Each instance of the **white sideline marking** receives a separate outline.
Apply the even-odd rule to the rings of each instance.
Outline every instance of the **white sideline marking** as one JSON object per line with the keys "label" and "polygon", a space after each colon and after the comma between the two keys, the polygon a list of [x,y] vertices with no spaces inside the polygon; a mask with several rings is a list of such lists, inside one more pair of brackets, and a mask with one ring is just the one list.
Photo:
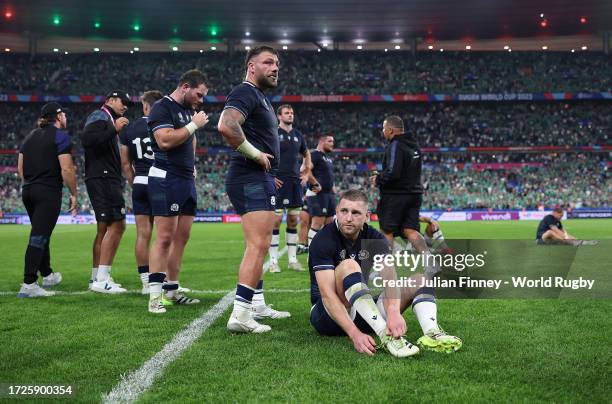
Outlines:
{"label": "white sideline marking", "polygon": [[[235,289],[227,293],[218,303],[188,325],[186,329],[181,331],[157,353],[143,364],[140,368],[127,374],[121,376],[121,381],[107,394],[102,397],[102,403],[128,403],[135,402],[145,391],[149,389],[157,378],[161,376],[165,367],[175,360],[199,338],[205,330],[231,306],[235,295]],[[279,253],[280,258],[287,250],[285,246]],[[264,264],[264,272],[268,271],[269,261]]]}
{"label": "white sideline marking", "polygon": [[[234,289],[230,290],[226,289],[222,290],[195,290],[195,289],[188,293],[200,295],[215,295],[224,294],[235,291]],[[91,294],[92,295],[105,295],[103,294],[94,292],[88,291],[54,291],[56,296],[71,296]],[[310,291],[310,289],[291,289],[276,288],[264,290],[267,293],[305,293]],[[0,296],[15,296],[19,291],[0,291]],[[129,290],[126,292],[118,295],[132,294],[141,295],[141,289],[136,289],[134,290]]]}

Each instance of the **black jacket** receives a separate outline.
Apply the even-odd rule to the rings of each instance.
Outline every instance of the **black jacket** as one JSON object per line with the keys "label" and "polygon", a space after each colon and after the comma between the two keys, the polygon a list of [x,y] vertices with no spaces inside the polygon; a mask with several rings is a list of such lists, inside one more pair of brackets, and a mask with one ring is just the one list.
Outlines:
{"label": "black jacket", "polygon": [[381,195],[400,194],[423,194],[423,187],[421,181],[422,158],[420,149],[417,143],[404,134],[395,136],[385,148],[385,155],[383,161],[383,171],[377,176],[377,185],[379,186]]}
{"label": "black jacket", "polygon": [[[85,154],[85,179],[98,178],[112,178],[122,180],[121,167],[121,161],[117,133],[113,121],[119,117],[109,107],[94,111],[87,119],[84,130],[81,135],[81,139]],[[113,119],[109,115],[105,110],[111,114]]]}

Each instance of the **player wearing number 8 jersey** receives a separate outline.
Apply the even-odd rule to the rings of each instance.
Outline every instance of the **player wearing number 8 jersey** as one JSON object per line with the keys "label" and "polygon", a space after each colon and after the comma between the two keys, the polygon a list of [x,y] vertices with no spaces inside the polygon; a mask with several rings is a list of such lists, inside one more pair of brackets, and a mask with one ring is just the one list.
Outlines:
{"label": "player wearing number 8 jersey", "polygon": [[153,223],[153,218],[148,193],[148,172],[154,161],[154,154],[151,147],[151,141],[149,136],[148,117],[154,103],[163,97],[162,93],[158,91],[146,91],[141,98],[144,117],[132,122],[122,130],[120,134],[122,171],[125,177],[132,188],[132,207],[135,218],[137,235],[135,246],[135,253],[138,270],[143,286],[142,293],[148,295],[149,257],[149,247]]}

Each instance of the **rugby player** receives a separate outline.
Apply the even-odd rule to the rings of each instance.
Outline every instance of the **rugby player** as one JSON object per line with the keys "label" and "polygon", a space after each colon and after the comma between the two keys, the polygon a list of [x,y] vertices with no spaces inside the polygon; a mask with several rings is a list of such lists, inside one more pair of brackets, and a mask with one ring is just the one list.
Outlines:
{"label": "rugby player", "polygon": [[309,151],[303,134],[297,129],[293,127],[294,117],[294,110],[289,104],[278,106],[277,113],[279,124],[278,132],[280,143],[280,157],[278,178],[282,184],[278,191],[278,196],[276,214],[276,219],[269,252],[270,258],[269,272],[273,273],[281,271],[278,261],[278,253],[280,234],[280,226],[284,211],[287,215],[286,240],[288,252],[288,268],[297,271],[305,271],[297,259],[297,244],[298,240],[297,225],[303,202],[303,194],[300,176],[300,155],[303,159],[303,165],[307,170],[306,176],[310,172],[312,164]]}
{"label": "rugby player", "polygon": [[277,119],[273,107],[263,91],[276,87],[278,83],[279,63],[277,51],[269,46],[256,46],[247,52],[245,63],[246,75],[245,80],[230,92],[218,124],[218,129],[227,142],[234,150],[231,154],[229,170],[226,179],[226,190],[233,207],[240,216],[246,246],[239,270],[237,288],[233,309],[226,327],[232,332],[261,333],[271,331],[271,326],[258,323],[257,319],[290,317],[290,313],[278,311],[265,304],[263,293],[263,268],[264,260],[270,246],[275,219],[275,210],[277,206],[277,189],[281,184],[277,177],[278,173],[280,150]]}
{"label": "rugby player", "polygon": [[[201,106],[208,91],[203,73],[198,70],[189,70],[180,77],[177,88],[169,95],[165,96],[153,105],[148,121],[150,131],[151,145],[154,155],[154,161],[148,172],[148,186],[149,198],[156,231],[156,240],[150,251],[149,262],[149,301],[148,310],[152,313],[166,313],[166,306],[175,304],[179,305],[200,303],[198,299],[188,298],[179,291],[179,273],[185,247],[188,241],[197,206],[197,197],[195,185],[195,154],[197,142],[195,132],[208,123],[208,117],[204,111],[196,112]],[[163,284],[165,277],[167,272],[167,282]],[[162,297],[162,283],[164,292]]]}
{"label": "rugby player", "polygon": [[334,137],[330,135],[326,134],[319,137],[317,148],[311,152],[311,156],[313,167],[312,171],[311,190],[315,195],[308,197],[308,207],[311,218],[311,224],[308,236],[308,241],[309,245],[316,234],[324,225],[331,222],[336,208],[333,166],[333,161],[330,154],[333,150],[334,144]]}
{"label": "rugby player", "polygon": [[151,146],[151,139],[149,135],[148,118],[153,104],[163,97],[162,93],[158,91],[146,91],[141,98],[144,116],[128,124],[120,134],[122,171],[124,176],[132,188],[132,206],[135,219],[137,233],[135,247],[135,253],[137,268],[142,284],[142,294],[149,294],[148,282],[149,272],[149,247],[153,225],[153,217],[151,211],[151,206],[148,195],[148,172],[154,161],[154,155]]}
{"label": "rugby player", "polygon": [[[402,337],[406,331],[406,323],[401,314],[411,305],[424,334],[416,343],[422,348],[440,352],[452,352],[461,348],[463,342],[459,338],[446,334],[437,323],[437,308],[433,288],[419,286],[424,275],[420,274],[411,275],[416,286],[386,286],[381,296],[373,297],[366,283],[371,269],[373,257],[377,254],[387,254],[391,251],[386,237],[366,223],[368,215],[368,201],[366,193],[359,190],[349,190],[341,195],[336,211],[336,219],[320,230],[314,238],[309,249],[309,264],[311,283],[311,324],[319,334],[326,336],[348,336],[358,352],[372,355],[376,352],[377,344],[369,334],[373,332],[377,335],[383,347],[396,357],[405,357],[417,354],[420,350]],[[383,274],[384,280],[394,280],[395,276],[393,268],[387,268]]]}

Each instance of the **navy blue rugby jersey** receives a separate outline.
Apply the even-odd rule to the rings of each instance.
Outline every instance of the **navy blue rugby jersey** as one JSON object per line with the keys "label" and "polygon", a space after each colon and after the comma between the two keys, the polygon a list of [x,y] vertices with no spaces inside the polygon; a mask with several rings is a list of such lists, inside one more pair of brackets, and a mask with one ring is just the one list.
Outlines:
{"label": "navy blue rugby jersey", "polygon": [[123,128],[119,136],[121,144],[127,147],[130,160],[133,164],[136,176],[147,176],[149,169],[152,165],[154,160],[154,155],[151,144],[151,139],[149,135],[148,117],[141,117]]}
{"label": "navy blue rugby jersey", "polygon": [[187,178],[193,178],[195,160],[192,135],[183,143],[169,150],[164,151],[159,148],[154,137],[154,132],[160,129],[165,128],[179,129],[187,125],[192,119],[194,112],[191,108],[178,103],[168,95],[166,95],[155,103],[152,108],[148,120],[148,124],[150,132],[151,147],[154,154],[154,166],[174,175]]}
{"label": "navy blue rugby jersey", "polygon": [[278,122],[272,104],[262,91],[251,83],[245,81],[232,89],[227,98],[224,109],[232,108],[238,110],[245,118],[242,128],[246,138],[253,146],[263,152],[275,157],[270,160],[271,169],[268,173],[256,162],[247,158],[237,151],[232,151],[230,155],[230,164],[226,183],[238,183],[261,182],[266,181],[270,176],[274,177],[278,175],[280,148],[278,134]]}

